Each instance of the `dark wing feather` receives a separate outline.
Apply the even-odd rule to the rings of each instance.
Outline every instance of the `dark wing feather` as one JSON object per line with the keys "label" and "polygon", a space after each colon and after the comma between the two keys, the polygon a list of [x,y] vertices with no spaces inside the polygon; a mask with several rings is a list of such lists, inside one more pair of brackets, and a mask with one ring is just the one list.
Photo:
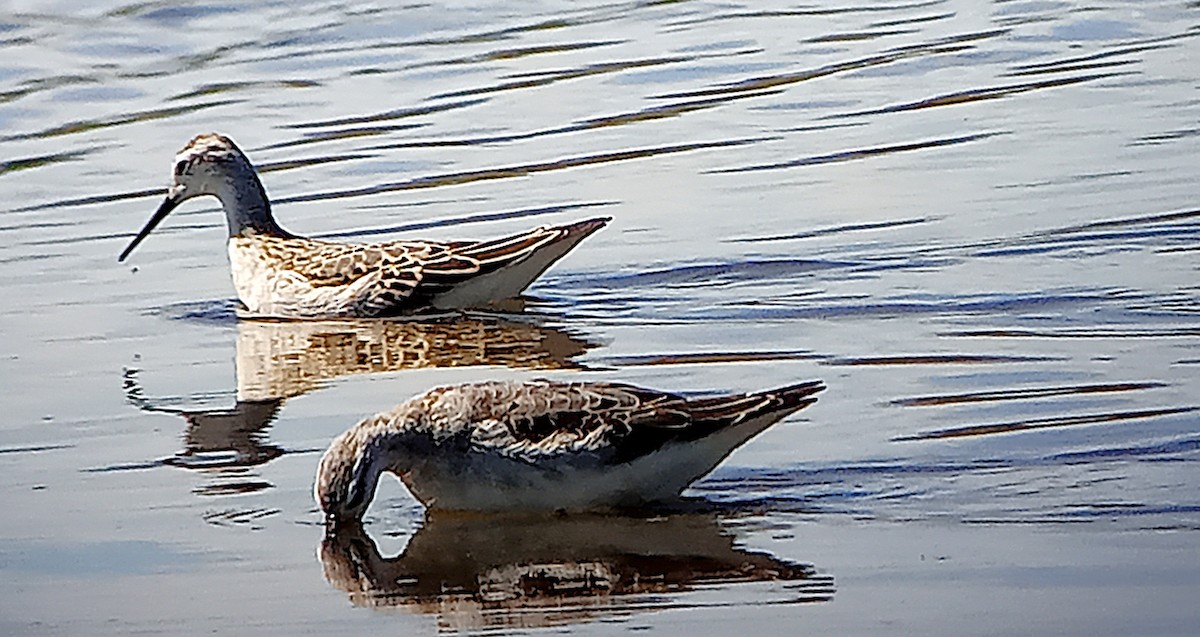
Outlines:
{"label": "dark wing feather", "polygon": [[[562,228],[540,227],[520,234],[493,240],[457,244],[445,247],[454,258],[424,263],[424,280],[423,291],[434,294],[448,290],[458,283],[471,277],[496,271],[523,261],[544,247],[561,239],[566,234]],[[473,264],[471,269],[461,267],[462,262]]]}
{"label": "dark wing feather", "polygon": [[669,442],[698,440],[726,427],[734,427],[755,417],[775,413],[781,418],[816,401],[815,394],[823,390],[824,386],[818,380],[768,391],[674,402],[664,407],[670,412],[678,415],[672,426],[662,427],[652,420],[632,428],[626,436],[615,444],[617,459],[632,459],[653,452]]}
{"label": "dark wing feather", "polygon": [[815,395],[826,388],[820,381],[811,381],[761,392],[723,396],[689,401],[688,407],[697,425],[710,428],[736,425],[749,419],[769,412],[788,411],[796,411],[816,401]]}
{"label": "dark wing feather", "polygon": [[557,383],[546,380],[524,383],[481,383],[458,389],[474,411],[467,419],[478,423],[471,442],[476,448],[531,462],[547,457],[586,453],[608,462],[623,462],[651,453],[669,442],[699,439],[725,427],[735,426],[751,418],[770,413],[790,413],[816,401],[814,395],[825,388],[820,382],[811,382],[763,392],[689,401],[675,394],[616,383]]}
{"label": "dark wing feather", "polygon": [[496,264],[508,264],[525,258],[542,247],[559,239],[566,233],[563,228],[551,228],[542,226],[520,234],[493,240],[482,241],[458,249],[462,254],[475,260],[484,266]]}
{"label": "dark wing feather", "polygon": [[607,458],[612,457],[627,441],[648,436],[668,440],[678,429],[689,425],[685,399],[677,395],[613,383],[553,383],[546,380],[526,383],[485,383],[469,386],[470,400],[479,411],[472,417],[478,424],[472,438],[472,445],[518,459],[531,461],[550,456],[585,453]]}
{"label": "dark wing feather", "polygon": [[670,430],[687,426],[690,420],[684,399],[676,395],[617,383],[552,383],[543,381],[524,385],[529,390],[526,395],[532,399],[531,408],[510,408],[501,416],[518,439],[539,440],[566,430],[591,430],[598,427],[609,428],[616,434],[639,428],[649,428]]}

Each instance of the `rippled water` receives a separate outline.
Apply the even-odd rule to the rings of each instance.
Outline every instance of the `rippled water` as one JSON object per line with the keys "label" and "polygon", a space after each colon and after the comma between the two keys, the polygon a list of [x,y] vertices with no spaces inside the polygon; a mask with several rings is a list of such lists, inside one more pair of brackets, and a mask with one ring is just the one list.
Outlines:
{"label": "rippled water", "polygon": [[[17,634],[526,631],[790,634],[801,628],[845,634],[1192,634],[1197,624],[1200,427],[1200,212],[1195,160],[1200,154],[1200,6],[1193,2],[931,1],[882,3],[463,3],[393,7],[322,2],[7,2],[0,17],[0,256],[3,411],[0,427],[0,633]],[[492,377],[610,378],[689,393],[746,390],[820,377],[830,386],[815,406],[762,434],[691,491],[686,508],[647,518],[429,519],[397,483],[384,484],[363,535],[323,539],[310,489],[318,452],[345,427],[432,385]],[[157,205],[176,149],[209,129],[232,135],[258,164],[282,224],[297,233],[351,240],[482,237],[605,213],[615,220],[544,276],[519,313],[420,323],[260,323],[235,320],[221,217],[208,202],[179,211],[124,265],[115,256]]]}

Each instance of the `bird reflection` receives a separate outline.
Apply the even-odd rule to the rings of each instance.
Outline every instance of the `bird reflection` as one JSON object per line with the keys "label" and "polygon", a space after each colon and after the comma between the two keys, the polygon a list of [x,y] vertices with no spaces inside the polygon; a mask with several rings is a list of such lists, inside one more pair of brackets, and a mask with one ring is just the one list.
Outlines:
{"label": "bird reflection", "polygon": [[[662,608],[704,604],[703,600],[684,595],[693,589],[757,582],[770,582],[768,590],[746,589],[746,603],[761,604],[767,594],[775,604],[831,601],[835,590],[832,576],[818,573],[812,565],[788,562],[768,554],[740,548],[713,513],[679,512],[652,518],[600,515],[504,517],[455,515],[427,511],[428,517],[399,556],[386,559],[358,522],[329,528],[319,550],[325,576],[331,585],[347,593],[353,605],[369,607],[397,607],[417,613],[435,615],[442,631],[559,626]],[[722,596],[723,605],[738,597],[732,589]]]}
{"label": "bird reflection", "polygon": [[530,323],[500,319],[459,317],[430,321],[320,321],[286,322],[243,321],[238,324],[237,360],[238,400],[257,400],[292,397],[311,391],[326,381],[342,376],[434,367],[497,366],[530,369],[570,369],[582,367],[573,360],[594,345],[562,330]]}
{"label": "bird reflection", "polygon": [[166,406],[145,397],[134,369],[125,372],[126,399],[144,411],[177,415],[186,421],[182,450],[162,461],[166,464],[214,472],[236,478],[198,490],[203,494],[253,491],[272,486],[266,482],[239,476],[247,469],[267,462],[287,452],[269,441],[269,429],[287,399],[316,390],[328,382],[342,376],[397,371],[430,367],[497,366],[532,369],[566,369],[582,367],[574,360],[594,345],[565,331],[531,323],[492,317],[457,317],[428,321],[240,321],[237,326],[236,362],[237,390],[235,406],[215,409],[189,409]]}

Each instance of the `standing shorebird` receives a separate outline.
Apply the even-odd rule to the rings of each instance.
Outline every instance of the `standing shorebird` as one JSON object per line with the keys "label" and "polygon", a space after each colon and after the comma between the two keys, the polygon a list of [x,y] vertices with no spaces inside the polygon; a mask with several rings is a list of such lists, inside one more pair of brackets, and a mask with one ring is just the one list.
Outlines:
{"label": "standing shorebird", "polygon": [[272,216],[269,199],[249,159],[229,138],[214,133],[196,137],[176,155],[172,184],[163,203],[120,256],[120,262],[175,208],[190,198],[211,195],[221,200],[228,224],[228,247],[233,280],[240,300],[251,314],[286,318],[373,317],[399,314],[415,308],[459,309],[478,308],[519,295],[535,279],[582,240],[606,224],[611,218],[596,218],[563,226],[541,227],[516,235],[493,240],[449,242],[405,241],[364,244],[332,242],[296,236],[282,229]]}
{"label": "standing shorebird", "polygon": [[415,496],[430,508],[469,510],[581,510],[633,506],[675,499],[691,483],[708,473],[735,449],[783,418],[815,402],[824,384],[814,381],[763,392],[691,400],[669,393],[617,383],[579,382],[563,383],[540,380],[483,382],[437,388],[357,424],[335,439],[320,461],[313,496],[331,524],[361,519],[372,499],[382,472],[397,474]]}

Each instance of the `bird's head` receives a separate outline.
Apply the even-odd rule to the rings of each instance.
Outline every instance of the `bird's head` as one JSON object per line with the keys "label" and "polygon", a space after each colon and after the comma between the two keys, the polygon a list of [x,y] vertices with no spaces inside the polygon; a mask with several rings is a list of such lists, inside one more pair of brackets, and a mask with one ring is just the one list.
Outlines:
{"label": "bird's head", "polygon": [[353,522],[361,520],[373,497],[382,469],[382,465],[377,453],[378,445],[362,440],[360,428],[355,427],[336,437],[320,461],[314,485],[314,497],[329,523]]}
{"label": "bird's head", "polygon": [[[222,202],[230,219],[231,234],[235,229],[234,225],[245,225],[253,221],[251,215],[270,215],[265,193],[247,157],[228,137],[214,133],[196,136],[176,155],[170,183],[165,198],[151,218],[119,257],[122,262],[146,236],[179,205],[192,198],[209,195],[218,197]],[[252,208],[245,205],[249,199],[254,199]],[[238,212],[231,216],[230,210]]]}

